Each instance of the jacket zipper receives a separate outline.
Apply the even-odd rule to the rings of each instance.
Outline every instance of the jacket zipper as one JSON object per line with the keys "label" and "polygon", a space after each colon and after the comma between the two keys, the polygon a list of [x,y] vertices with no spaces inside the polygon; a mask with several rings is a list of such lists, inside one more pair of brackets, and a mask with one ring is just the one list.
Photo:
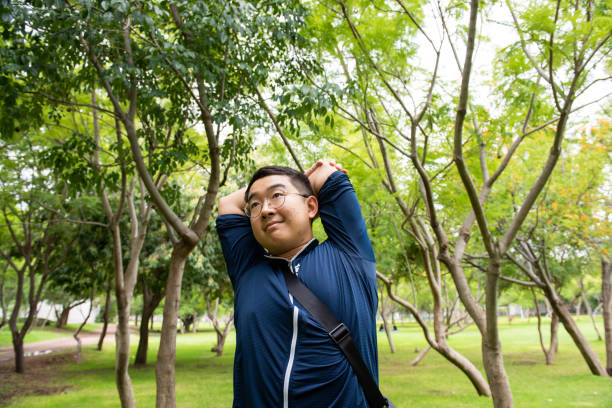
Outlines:
{"label": "jacket zipper", "polygon": [[[289,385],[293,363],[294,363],[295,354],[298,332],[298,323],[299,309],[295,306],[292,295],[288,293],[290,301],[293,306],[293,315],[292,319],[293,327],[293,331],[290,352],[289,358],[286,369],[283,386],[283,408],[288,408],[289,389]],[[274,259],[282,259],[288,262],[291,273],[295,273],[297,275],[293,268],[292,261],[296,259],[315,239],[313,238],[296,254],[289,261],[285,258],[275,257],[277,256],[266,255],[267,258]]]}
{"label": "jacket zipper", "polygon": [[[292,306],[293,304],[293,333],[291,343],[290,353],[285,374],[283,392],[283,408],[288,408],[289,386],[292,368],[294,360],[297,340],[298,330],[298,321],[299,309],[294,304],[293,300],[293,296],[289,292],[289,296]],[[288,261],[291,272],[293,274],[293,269],[291,261]]]}

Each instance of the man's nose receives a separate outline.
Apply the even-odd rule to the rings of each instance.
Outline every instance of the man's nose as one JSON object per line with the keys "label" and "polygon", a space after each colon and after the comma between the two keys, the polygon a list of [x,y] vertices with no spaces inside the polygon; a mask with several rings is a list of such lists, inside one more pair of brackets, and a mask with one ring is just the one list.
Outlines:
{"label": "man's nose", "polygon": [[275,210],[276,209],[272,207],[268,199],[266,199],[263,201],[261,213],[262,217],[264,217],[274,212]]}

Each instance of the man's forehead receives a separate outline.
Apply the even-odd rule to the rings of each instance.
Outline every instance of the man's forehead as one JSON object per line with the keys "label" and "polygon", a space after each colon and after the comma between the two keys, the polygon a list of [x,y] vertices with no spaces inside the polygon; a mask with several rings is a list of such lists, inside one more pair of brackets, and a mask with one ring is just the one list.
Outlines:
{"label": "man's forehead", "polygon": [[290,177],[286,175],[270,175],[257,180],[252,184],[249,192],[249,196],[265,194],[267,192],[271,189],[278,188],[283,188],[287,189],[293,186],[293,184]]}

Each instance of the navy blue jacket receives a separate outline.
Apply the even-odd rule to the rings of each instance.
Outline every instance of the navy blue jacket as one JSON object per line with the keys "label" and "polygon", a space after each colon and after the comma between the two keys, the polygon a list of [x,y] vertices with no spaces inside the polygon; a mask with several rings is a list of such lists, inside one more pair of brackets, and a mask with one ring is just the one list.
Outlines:
{"label": "navy blue jacket", "polygon": [[318,194],[320,218],[329,238],[320,245],[314,239],[290,261],[267,256],[265,251],[255,240],[247,216],[229,214],[218,216],[216,224],[228,270],[235,293],[235,323],[237,338],[234,366],[234,407],[330,408],[369,407],[350,364],[322,327],[288,292],[282,270],[288,264],[310,290],[349,328],[365,362],[377,382],[378,369],[375,314],[377,307],[375,260],[371,244],[354,190],[347,176],[339,171],[329,176]]}

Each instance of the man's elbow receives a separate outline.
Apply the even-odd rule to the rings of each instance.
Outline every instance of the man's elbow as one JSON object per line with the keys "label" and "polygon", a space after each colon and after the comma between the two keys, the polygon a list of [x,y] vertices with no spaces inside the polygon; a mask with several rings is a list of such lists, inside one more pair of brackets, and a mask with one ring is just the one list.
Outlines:
{"label": "man's elbow", "polygon": [[223,197],[218,200],[218,215],[231,214],[236,214],[245,215],[242,209],[236,202],[236,200],[232,199],[232,195]]}
{"label": "man's elbow", "polygon": [[218,201],[218,214],[220,215],[229,214],[230,203],[228,202],[228,198],[226,195],[225,197],[221,197]]}

